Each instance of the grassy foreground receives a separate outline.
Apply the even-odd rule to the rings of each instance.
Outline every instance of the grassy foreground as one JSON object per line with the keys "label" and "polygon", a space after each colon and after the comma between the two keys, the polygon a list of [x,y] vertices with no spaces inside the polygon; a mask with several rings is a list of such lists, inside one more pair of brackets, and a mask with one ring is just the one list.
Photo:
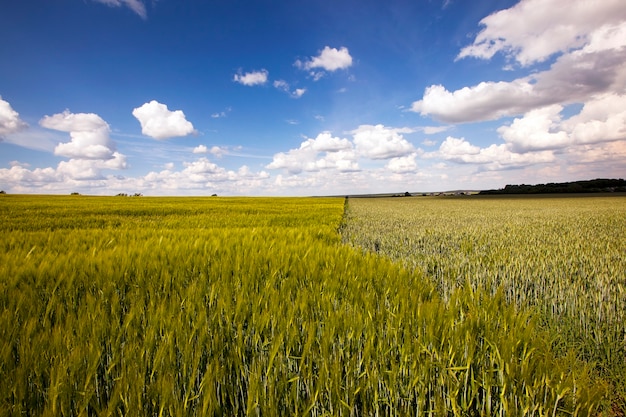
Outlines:
{"label": "grassy foreground", "polygon": [[0,415],[66,416],[89,415],[167,416],[302,415],[597,415],[608,389],[576,356],[554,355],[550,340],[530,314],[506,302],[509,293],[468,288],[441,296],[425,274],[342,244],[338,230],[342,225],[343,199],[138,198],[2,196],[0,206]]}

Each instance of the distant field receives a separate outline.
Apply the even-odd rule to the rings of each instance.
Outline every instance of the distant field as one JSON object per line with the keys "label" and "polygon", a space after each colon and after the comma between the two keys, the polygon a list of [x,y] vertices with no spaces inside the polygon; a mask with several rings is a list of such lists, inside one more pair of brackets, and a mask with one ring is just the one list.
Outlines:
{"label": "distant field", "polygon": [[[598,287],[605,290],[607,307],[594,312],[577,307],[588,315],[601,314],[611,332],[620,318],[613,292],[623,276],[623,264],[624,200],[598,201],[592,205],[555,202],[544,206],[509,206],[492,199],[475,206],[440,199],[348,200],[348,218],[344,218],[344,198],[150,198],[1,195],[0,201],[0,415],[66,416],[83,415],[175,416],[291,415],[594,415],[608,409],[608,385],[585,361],[584,350],[566,354],[551,340],[553,327],[537,320],[526,306],[540,306],[548,280],[567,279],[561,287],[577,286],[585,275],[590,289],[577,288],[584,307]],[[510,284],[498,292],[492,286],[517,271],[526,278],[514,292]],[[347,241],[373,249],[377,255],[341,243],[340,229]],[[554,313],[572,322],[568,308],[555,307]],[[407,267],[381,256],[383,252],[403,261]],[[514,260],[532,254],[529,265]],[[568,261],[581,271],[573,277]]]}
{"label": "distant field", "polygon": [[626,261],[626,196],[551,196],[403,198],[387,199],[350,199],[346,226],[343,231],[344,240],[355,246],[386,256],[429,278],[446,300],[458,288],[482,288],[493,295],[501,291],[507,301],[521,308],[530,308],[542,321],[542,327],[549,329],[554,339],[552,344],[561,351],[573,350],[581,358],[596,365],[601,373],[614,381],[623,399],[626,393]]}

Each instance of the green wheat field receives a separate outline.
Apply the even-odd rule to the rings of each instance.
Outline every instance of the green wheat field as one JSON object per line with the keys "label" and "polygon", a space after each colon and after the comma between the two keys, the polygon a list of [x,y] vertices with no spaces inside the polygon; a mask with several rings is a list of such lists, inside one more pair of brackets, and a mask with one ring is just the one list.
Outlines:
{"label": "green wheat field", "polygon": [[589,416],[623,416],[626,403],[626,197],[522,197],[294,198],[18,196],[4,194],[0,201],[0,416]]}

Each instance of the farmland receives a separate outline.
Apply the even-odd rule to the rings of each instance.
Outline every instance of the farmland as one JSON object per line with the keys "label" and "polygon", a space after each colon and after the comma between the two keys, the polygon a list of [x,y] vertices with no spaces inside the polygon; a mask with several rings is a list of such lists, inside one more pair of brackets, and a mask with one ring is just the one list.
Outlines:
{"label": "farmland", "polygon": [[531,310],[551,336],[554,348],[562,353],[572,351],[589,363],[594,363],[600,373],[612,380],[623,409],[626,393],[626,285],[626,197],[579,197],[549,196],[545,197],[513,197],[507,198],[467,197],[380,199],[351,199],[343,235],[346,242],[387,257],[429,278],[445,300],[457,289],[480,288],[492,294],[502,293],[507,302],[521,309]]}
{"label": "farmland", "polygon": [[[496,200],[481,199],[478,207],[440,199],[349,200],[345,219],[343,198],[146,198],[6,195],[0,199],[0,415],[68,416],[79,415],[179,416],[284,415],[592,415],[608,411],[616,367],[623,359],[623,296],[624,199],[559,201],[503,206]],[[595,337],[607,352],[605,356],[588,341],[581,336]]]}

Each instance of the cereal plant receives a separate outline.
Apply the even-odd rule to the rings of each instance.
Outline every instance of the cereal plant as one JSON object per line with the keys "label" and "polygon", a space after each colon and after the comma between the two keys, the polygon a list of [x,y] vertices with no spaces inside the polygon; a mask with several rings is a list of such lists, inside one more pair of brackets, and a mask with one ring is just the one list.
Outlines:
{"label": "cereal plant", "polygon": [[543,328],[549,329],[555,348],[561,352],[574,351],[578,357],[596,365],[601,374],[613,381],[619,397],[626,398],[623,382],[626,378],[626,255],[626,197],[547,197],[487,198],[475,197],[428,197],[393,199],[350,199],[347,219],[343,230],[344,240],[352,244],[386,256],[429,277],[444,299],[449,299],[457,288],[483,288],[490,293],[502,293],[508,302],[520,308],[532,308],[540,319]]}
{"label": "cereal plant", "polygon": [[588,366],[574,358],[554,355],[549,339],[531,315],[506,302],[507,291],[486,292],[476,287],[452,293],[443,300],[421,271],[412,271],[386,259],[343,245],[337,231],[343,220],[343,199],[286,198],[140,198],[6,196],[0,206],[0,415],[63,416],[91,415],[114,416],[152,416],[337,415],[341,416],[452,415],[596,415],[606,394],[606,385],[594,378]]}

